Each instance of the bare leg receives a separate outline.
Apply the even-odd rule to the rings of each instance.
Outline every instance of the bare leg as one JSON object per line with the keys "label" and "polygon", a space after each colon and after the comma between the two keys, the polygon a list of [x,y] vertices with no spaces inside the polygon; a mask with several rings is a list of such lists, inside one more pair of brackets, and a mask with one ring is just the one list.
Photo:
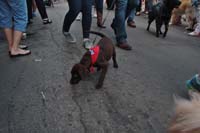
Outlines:
{"label": "bare leg", "polygon": [[5,28],[4,31],[9,45],[9,50],[10,52],[13,44],[13,29]]}
{"label": "bare leg", "polygon": [[24,54],[26,54],[30,52],[30,50],[25,50],[18,48],[20,41],[21,41],[22,33],[21,31],[14,31],[13,42],[13,44],[11,50],[11,55]]}

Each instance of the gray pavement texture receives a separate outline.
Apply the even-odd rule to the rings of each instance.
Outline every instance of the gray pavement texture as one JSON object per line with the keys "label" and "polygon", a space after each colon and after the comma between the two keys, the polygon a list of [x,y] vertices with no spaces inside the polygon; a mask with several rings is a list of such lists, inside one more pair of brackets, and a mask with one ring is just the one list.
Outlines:
{"label": "gray pavement texture", "polygon": [[[28,31],[32,33],[23,43],[27,44],[32,51],[31,55],[26,57],[11,59],[8,55],[6,41],[2,39],[2,33],[0,43],[0,133],[165,133],[173,113],[173,94],[179,95],[187,97],[187,92],[185,86],[185,81],[199,71],[200,55],[200,38],[189,37],[184,31],[184,27],[170,27],[167,37],[164,39],[155,37],[155,27],[153,23],[150,33],[145,30],[147,25],[147,19],[143,16],[136,17],[137,28],[134,29],[127,27],[128,41],[133,48],[133,51],[126,51],[116,48],[119,68],[115,69],[110,65],[104,84],[103,89],[97,90],[94,87],[100,73],[91,74],[85,81],[81,81],[78,85],[71,86],[69,83],[70,75],[70,71],[73,65],[79,61],[85,51],[82,45],[82,30],[80,21],[75,21],[71,28],[71,32],[75,34],[78,40],[78,44],[68,44],[61,32],[63,20],[68,8],[66,3],[57,3],[54,8],[47,8],[49,16],[54,22],[50,25],[43,25],[38,13]],[[101,31],[110,37],[115,41],[113,32],[110,26],[114,13],[110,11],[105,23],[107,28]],[[96,25],[96,19],[93,18],[92,30],[100,31]],[[104,14],[108,14],[106,8]],[[95,38],[94,34],[91,38]]]}

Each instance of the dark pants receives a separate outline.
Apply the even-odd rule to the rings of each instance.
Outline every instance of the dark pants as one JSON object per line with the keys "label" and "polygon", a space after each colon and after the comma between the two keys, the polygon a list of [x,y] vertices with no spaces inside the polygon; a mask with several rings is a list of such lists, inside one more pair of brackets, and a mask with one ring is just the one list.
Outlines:
{"label": "dark pants", "polygon": [[82,11],[82,24],[83,34],[83,38],[89,38],[89,33],[91,26],[92,18],[91,14],[92,10],[92,4],[93,0],[68,0],[69,8],[69,10],[66,15],[64,21],[63,27],[63,31],[68,32],[69,32],[71,25],[74,21],[79,13],[80,12]]}
{"label": "dark pants", "polygon": [[139,0],[139,4],[136,9],[136,12],[140,12],[141,11],[142,1],[143,0]]}
{"label": "dark pants", "polygon": [[114,9],[114,4],[115,0],[106,0],[107,8],[107,9],[112,10]]}
{"label": "dark pants", "polygon": [[32,0],[26,0],[27,2],[27,7],[28,17],[28,21],[29,23],[31,18],[32,20]]}
{"label": "dark pants", "polygon": [[103,13],[103,0],[95,0],[95,5],[97,12]]}
{"label": "dark pants", "polygon": [[44,3],[43,0],[35,0],[37,7],[42,19],[48,18],[47,11],[46,13],[46,8]]}

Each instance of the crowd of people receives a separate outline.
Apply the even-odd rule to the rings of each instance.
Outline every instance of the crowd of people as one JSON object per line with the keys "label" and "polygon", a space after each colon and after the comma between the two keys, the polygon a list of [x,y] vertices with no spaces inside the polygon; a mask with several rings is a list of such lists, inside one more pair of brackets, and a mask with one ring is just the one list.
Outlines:
{"label": "crowd of people", "polygon": [[[9,46],[9,53],[11,57],[21,56],[31,54],[31,50],[24,49],[28,47],[20,45],[20,41],[22,37],[22,35],[26,33],[27,26],[32,23],[32,19],[35,15],[36,8],[37,8],[42,19],[43,24],[51,24],[52,20],[48,16],[45,5],[45,3],[48,3],[47,0],[21,0],[17,1],[11,0],[0,0],[0,25],[4,30]],[[106,0],[107,8],[109,10],[115,10],[115,15],[111,24],[111,27],[114,31],[118,47],[125,50],[130,50],[133,48],[127,43],[126,23],[127,21],[127,25],[135,29],[136,25],[135,20],[134,21],[135,16],[139,16],[142,12],[146,14],[150,11],[153,5],[159,2],[161,2],[164,0]],[[69,9],[65,16],[63,24],[62,32],[66,39],[70,43],[76,43],[76,38],[70,31],[71,25],[80,13],[82,14],[82,20],[83,41],[83,45],[87,50],[93,47],[92,41],[90,40],[90,36],[89,32],[91,28],[92,20],[92,6],[94,5],[96,10],[97,24],[98,28],[105,28],[103,20],[103,8],[104,0],[67,0],[69,7]],[[173,10],[171,19],[170,24],[174,25],[181,24],[182,16],[185,15],[187,21],[188,27],[185,29],[193,31],[188,34],[194,36],[200,36],[200,18],[198,4],[198,0],[181,0],[181,4],[178,8]]]}

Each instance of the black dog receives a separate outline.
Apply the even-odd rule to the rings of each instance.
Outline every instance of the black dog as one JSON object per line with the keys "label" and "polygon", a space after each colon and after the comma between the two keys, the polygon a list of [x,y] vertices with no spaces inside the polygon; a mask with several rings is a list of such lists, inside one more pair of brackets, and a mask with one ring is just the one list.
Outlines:
{"label": "black dog", "polygon": [[80,80],[84,79],[89,73],[91,68],[96,67],[98,71],[102,69],[102,70],[98,83],[96,84],[96,88],[98,89],[102,87],[105,76],[107,72],[108,66],[108,62],[111,58],[112,56],[113,62],[114,64],[112,65],[116,68],[118,68],[118,65],[116,59],[116,55],[115,48],[111,40],[112,39],[110,39],[101,33],[92,31],[89,32],[100,36],[103,38],[98,42],[97,46],[99,50],[99,53],[97,57],[96,55],[96,61],[94,62],[92,58],[93,58],[92,56],[94,52],[93,50],[90,50],[85,53],[82,58],[80,62],[80,63],[74,65],[71,71],[71,75],[72,75],[70,82],[72,84],[78,84]]}
{"label": "black dog", "polygon": [[165,31],[163,35],[163,37],[166,37],[167,31],[168,31],[169,23],[171,17],[172,11],[173,9],[178,7],[181,3],[179,0],[163,0],[163,2],[157,3],[157,4],[153,6],[151,11],[149,11],[148,20],[148,25],[147,30],[148,32],[151,24],[154,20],[155,18],[156,26],[156,36],[159,37],[159,34],[162,34],[161,29],[163,22],[165,26]]}

